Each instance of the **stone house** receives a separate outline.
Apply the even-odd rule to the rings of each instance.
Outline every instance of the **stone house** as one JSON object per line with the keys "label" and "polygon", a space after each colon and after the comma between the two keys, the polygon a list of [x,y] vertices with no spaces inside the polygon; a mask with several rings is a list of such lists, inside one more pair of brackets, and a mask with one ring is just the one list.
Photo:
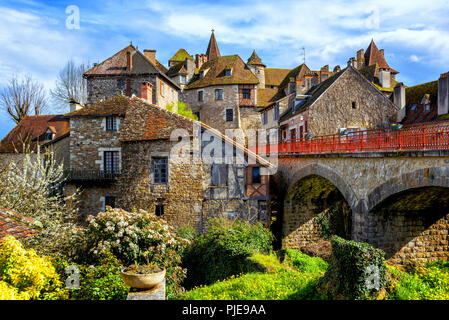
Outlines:
{"label": "stone house", "polygon": [[422,123],[433,122],[448,120],[449,104],[449,72],[441,74],[438,80],[425,83],[410,87],[405,87],[402,83],[398,83],[394,89],[392,99],[397,106],[401,108],[401,123],[405,125],[410,125]]}
{"label": "stone house", "polygon": [[[269,193],[269,179],[262,169],[270,164],[215,130],[201,123],[170,112],[143,99],[118,96],[98,102],[65,115],[70,119],[71,132],[70,137],[70,171],[67,192],[73,192],[77,189],[81,189],[80,213],[84,216],[102,211],[106,205],[121,207],[125,209],[141,208],[153,211],[175,225],[179,226],[189,224],[201,229],[206,217],[211,215],[252,216],[268,225],[269,215],[267,208]],[[240,150],[246,160],[237,164],[208,164],[202,160],[186,163],[179,160],[176,152],[172,152],[179,140],[170,141],[171,135],[179,129],[189,133],[189,141],[194,139],[195,127],[198,132],[209,131],[220,141],[219,145],[231,145],[234,153]],[[201,150],[208,147],[201,144]]]}
{"label": "stone house", "polygon": [[[146,94],[143,98],[163,107],[169,104],[176,104],[178,100],[178,92],[181,88],[166,74],[168,70],[156,59],[156,50],[144,50],[143,54],[131,44],[118,52],[111,57],[98,64],[96,64],[89,70],[84,75],[87,81],[87,90],[88,94],[87,105],[90,105],[103,99],[115,97],[119,94],[130,97],[133,95],[141,96],[142,91]],[[146,83],[147,89],[145,92],[141,90],[142,83]]]}
{"label": "stone house", "polygon": [[338,133],[342,130],[349,131],[355,131],[373,128],[389,127],[390,124],[396,121],[401,110],[396,106],[359,72],[353,66],[349,66],[312,88],[303,95],[296,98],[294,105],[289,106],[286,112],[280,116],[280,132],[282,141],[305,138],[309,136],[317,136]]}

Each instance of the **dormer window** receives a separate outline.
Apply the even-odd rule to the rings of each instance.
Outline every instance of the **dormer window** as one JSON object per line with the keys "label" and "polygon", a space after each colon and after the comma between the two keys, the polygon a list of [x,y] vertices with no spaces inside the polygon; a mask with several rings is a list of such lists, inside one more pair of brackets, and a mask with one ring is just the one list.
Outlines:
{"label": "dormer window", "polygon": [[117,124],[116,117],[114,116],[110,116],[106,117],[106,130],[109,131],[117,131]]}
{"label": "dormer window", "polygon": [[199,74],[200,78],[203,78],[204,76],[204,71],[201,71]]}
{"label": "dormer window", "polygon": [[43,139],[45,141],[49,141],[53,139],[53,133],[50,131],[48,131],[44,134]]}
{"label": "dormer window", "polygon": [[232,69],[225,69],[225,76],[231,76],[232,72]]}

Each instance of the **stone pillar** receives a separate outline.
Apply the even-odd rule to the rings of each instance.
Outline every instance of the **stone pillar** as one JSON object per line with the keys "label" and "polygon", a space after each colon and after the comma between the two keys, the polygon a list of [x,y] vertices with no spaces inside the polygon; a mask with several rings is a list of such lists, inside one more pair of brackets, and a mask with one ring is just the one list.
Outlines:
{"label": "stone pillar", "polygon": [[130,292],[127,297],[127,300],[165,300],[166,298],[166,280],[164,279],[165,280],[153,288],[149,290],[134,292]]}
{"label": "stone pillar", "polygon": [[438,82],[438,115],[448,114],[449,110],[449,72],[446,72],[448,73],[441,74],[440,78]]}

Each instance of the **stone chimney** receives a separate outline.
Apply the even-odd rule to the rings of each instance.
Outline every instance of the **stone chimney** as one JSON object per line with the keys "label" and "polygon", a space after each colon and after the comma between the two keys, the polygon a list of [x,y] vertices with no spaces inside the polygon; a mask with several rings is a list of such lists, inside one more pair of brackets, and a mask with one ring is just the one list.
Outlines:
{"label": "stone chimney", "polygon": [[350,66],[355,67],[355,59],[356,58],[352,57],[348,60],[347,64],[348,68]]}
{"label": "stone chimney", "polygon": [[438,82],[438,115],[447,114],[449,111],[449,72],[442,74],[441,75]]}
{"label": "stone chimney", "polygon": [[140,94],[141,99],[147,100],[149,103],[153,103],[152,100],[152,84],[146,81],[145,81],[141,83],[141,96]]}
{"label": "stone chimney", "polygon": [[334,74],[340,72],[341,70],[341,69],[340,65],[336,65],[333,70],[333,72]]}
{"label": "stone chimney", "polygon": [[128,51],[126,54],[127,62],[126,67],[126,71],[131,71],[132,67],[132,53]]}
{"label": "stone chimney", "polygon": [[357,65],[357,69],[361,69],[364,65],[364,49],[359,49],[361,50],[357,51],[357,62],[356,60]]}
{"label": "stone chimney", "polygon": [[406,114],[406,102],[405,87],[402,82],[396,85],[394,89],[393,96],[393,100],[395,105],[399,107],[400,109],[398,116],[398,121],[402,121],[405,118]]}
{"label": "stone chimney", "polygon": [[391,84],[391,76],[390,71],[381,70],[379,73],[379,79],[380,83],[383,88],[390,88]]}
{"label": "stone chimney", "polygon": [[322,82],[329,78],[329,67],[330,66],[327,65],[323,66],[320,70],[320,82]]}
{"label": "stone chimney", "polygon": [[207,62],[207,55],[203,54],[196,54],[195,56],[195,60],[196,68],[201,68],[202,65],[206,62]]}
{"label": "stone chimney", "polygon": [[145,56],[152,64],[156,66],[156,50],[152,49],[144,49],[144,54]]}

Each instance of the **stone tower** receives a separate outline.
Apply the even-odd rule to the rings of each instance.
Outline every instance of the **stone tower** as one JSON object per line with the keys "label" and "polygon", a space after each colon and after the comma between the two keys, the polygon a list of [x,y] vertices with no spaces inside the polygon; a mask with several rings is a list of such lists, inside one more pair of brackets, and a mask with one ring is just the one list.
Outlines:
{"label": "stone tower", "polygon": [[257,86],[258,89],[264,89],[265,87],[265,74],[264,72],[266,67],[263,63],[260,58],[254,50],[252,54],[248,60],[247,64],[251,71],[255,74],[259,81],[259,83]]}

